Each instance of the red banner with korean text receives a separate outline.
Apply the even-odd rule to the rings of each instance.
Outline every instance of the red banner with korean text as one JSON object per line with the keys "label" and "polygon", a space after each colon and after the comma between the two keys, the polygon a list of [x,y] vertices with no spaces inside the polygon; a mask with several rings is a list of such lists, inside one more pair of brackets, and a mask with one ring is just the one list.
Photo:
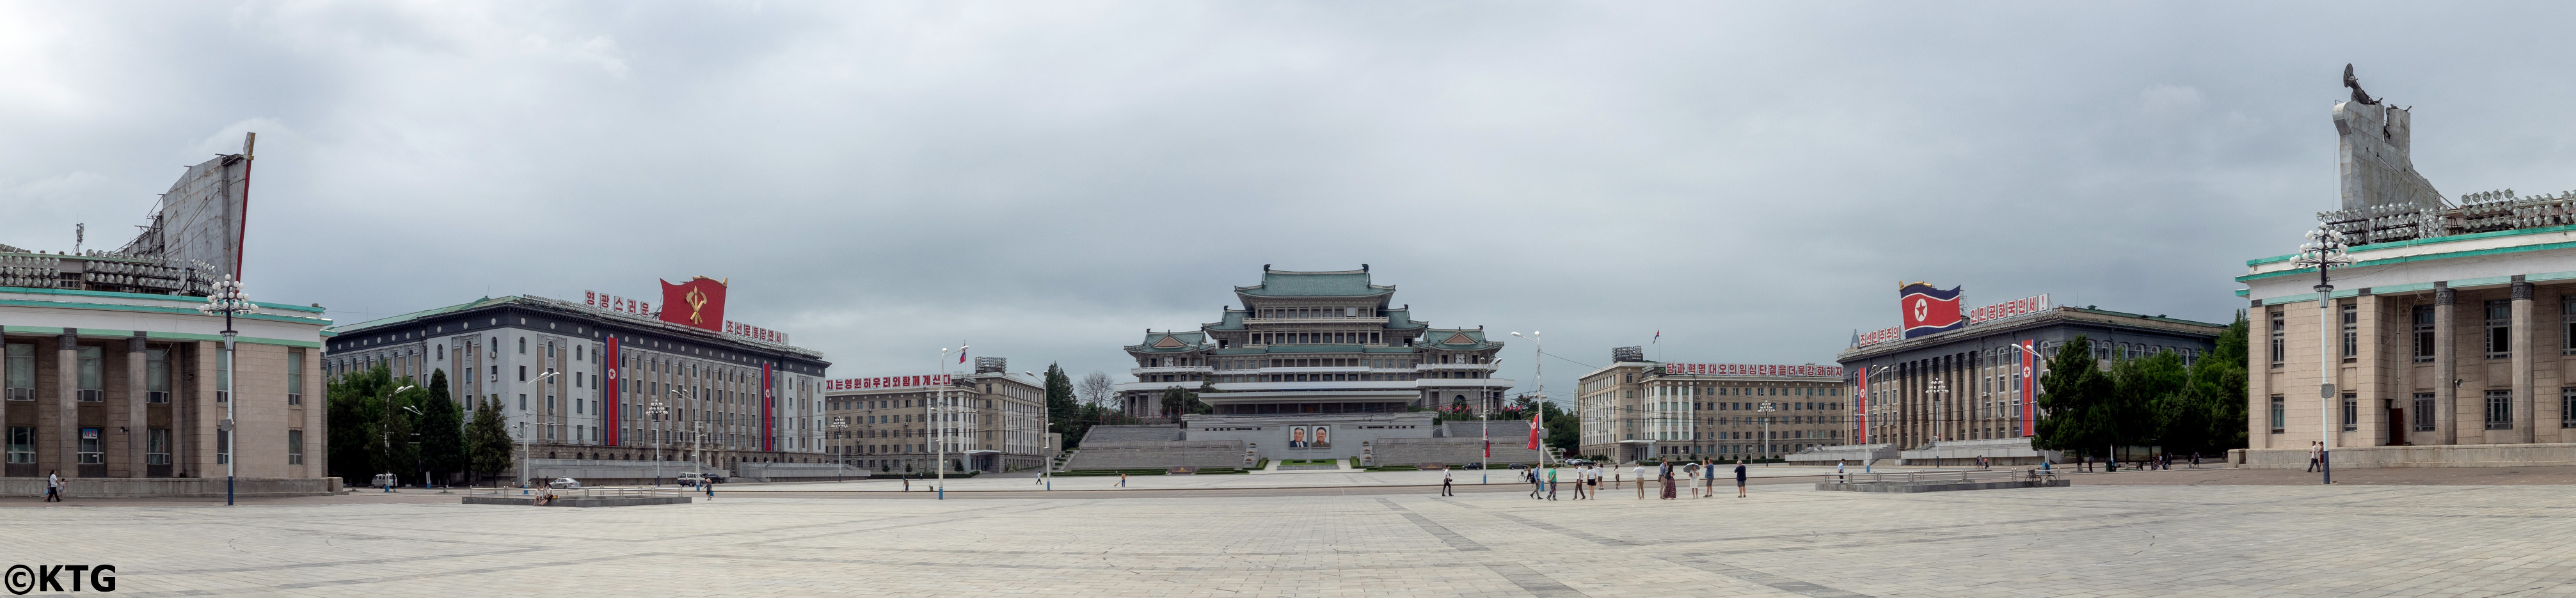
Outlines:
{"label": "red banner with korean text", "polygon": [[596,356],[605,375],[600,390],[606,395],[602,404],[603,408],[604,436],[603,443],[612,446],[620,445],[624,426],[620,391],[622,390],[621,353],[618,337],[609,336],[603,349]]}

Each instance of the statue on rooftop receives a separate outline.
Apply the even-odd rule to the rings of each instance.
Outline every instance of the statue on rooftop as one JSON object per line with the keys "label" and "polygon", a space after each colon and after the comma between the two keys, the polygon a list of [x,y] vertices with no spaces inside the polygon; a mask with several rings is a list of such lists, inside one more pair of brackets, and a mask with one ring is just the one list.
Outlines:
{"label": "statue on rooftop", "polygon": [[2360,85],[2355,74],[2353,65],[2348,63],[2343,73],[2343,86],[2352,89],[2352,101],[2364,104],[2377,105],[2381,101],[2369,97]]}

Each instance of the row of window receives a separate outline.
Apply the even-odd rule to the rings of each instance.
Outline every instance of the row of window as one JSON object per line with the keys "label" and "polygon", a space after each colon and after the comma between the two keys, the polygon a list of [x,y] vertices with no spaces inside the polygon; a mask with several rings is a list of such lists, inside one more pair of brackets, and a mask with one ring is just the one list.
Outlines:
{"label": "row of window", "polygon": [[[0,365],[0,387],[5,387],[8,400],[32,401],[36,399],[36,347],[31,344],[7,344],[5,348],[5,365]],[[75,399],[82,402],[105,402],[103,352],[101,347],[77,347],[75,351]],[[147,403],[168,403],[170,399],[170,376],[169,351],[162,349],[146,349],[145,354],[144,392]],[[287,364],[288,405],[301,405],[304,367],[303,349],[290,349]],[[223,388],[228,379],[228,371],[217,367],[217,388]],[[220,389],[215,397],[218,403],[227,401],[228,397]]]}
{"label": "row of window", "polygon": [[[37,428],[29,426],[11,426],[7,430],[6,462],[16,464],[31,464],[37,462],[38,446]],[[168,428],[146,428],[145,464],[150,465],[169,465],[172,461],[172,430]],[[78,464],[100,464],[104,462],[102,428],[80,428],[76,459]],[[302,464],[304,453],[304,432],[300,430],[288,430],[287,456],[289,465]],[[229,433],[218,429],[215,449],[218,464],[229,463]]]}
{"label": "row of window", "polygon": [[[2483,392],[2483,428],[2489,430],[2515,430],[2512,390],[2494,389]],[[2436,393],[2414,393],[2409,411],[2403,414],[2410,429],[2419,432],[2428,432],[2437,430]],[[2342,431],[2357,431],[2359,427],[2359,401],[2356,393],[2343,393],[2340,398],[2339,418]],[[2272,395],[2270,399],[2269,420],[2271,433],[2284,433],[2289,426],[2284,395]],[[2576,428],[2576,387],[2561,387],[2561,428]]]}
{"label": "row of window", "polygon": [[[2485,300],[2482,305],[2483,336],[2482,343],[2484,357],[2491,359],[2509,359],[2511,355],[2511,299]],[[2412,338],[2410,357],[2417,363],[2433,362],[2438,352],[2436,338],[2437,314],[2435,305],[2412,306],[2409,316]],[[2357,303],[2347,300],[2339,305],[2338,321],[2340,333],[2339,354],[2343,361],[2350,362],[2358,359],[2360,343]],[[2287,360],[2286,337],[2286,310],[2273,308],[2268,314],[2270,337],[2270,361],[2274,367],[2283,367]],[[2561,296],[2561,354],[2576,355],[2576,294]]]}

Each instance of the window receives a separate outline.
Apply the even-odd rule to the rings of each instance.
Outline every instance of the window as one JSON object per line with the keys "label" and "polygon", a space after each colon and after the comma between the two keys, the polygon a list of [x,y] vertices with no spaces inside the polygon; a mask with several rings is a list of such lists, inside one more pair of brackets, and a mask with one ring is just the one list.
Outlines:
{"label": "window", "polygon": [[517,353],[526,355],[528,346],[526,337],[519,337],[517,340]]}
{"label": "window", "polygon": [[7,463],[15,464],[20,463],[32,464],[36,462],[36,439],[35,428],[30,426],[8,427],[7,448]]}
{"label": "window", "polygon": [[517,394],[518,404],[518,409],[525,412],[528,408],[527,394]]}
{"label": "window", "polygon": [[148,403],[169,403],[169,368],[167,350],[153,349],[145,351],[146,361],[144,386]]}
{"label": "window", "polygon": [[2340,408],[2342,431],[2356,431],[2358,427],[2358,420],[2357,395],[2353,393],[2344,393],[2341,397],[2341,404]]}
{"label": "window", "polygon": [[304,435],[302,430],[288,430],[288,465],[298,465],[303,463],[304,447]]}
{"label": "window", "polygon": [[2423,432],[2428,432],[2436,430],[2435,393],[2415,393],[2413,400],[2413,412],[2411,417],[2414,431]]}
{"label": "window", "polygon": [[2576,355],[2576,295],[2563,295],[2562,300],[2562,354]]}
{"label": "window", "polygon": [[2510,358],[2510,327],[2511,309],[2509,300],[2490,300],[2485,302],[2486,342],[2486,357],[2490,359]]}
{"label": "window", "polygon": [[302,405],[303,376],[305,353],[300,349],[290,349],[287,367],[287,405]]}
{"label": "window", "polygon": [[2269,311],[2270,331],[2270,357],[2271,367],[2280,368],[2285,366],[2286,356],[2286,326],[2285,313],[2279,310]]}
{"label": "window", "polygon": [[30,344],[7,344],[6,348],[5,385],[8,400],[34,401],[34,385],[36,376],[34,346]]}
{"label": "window", "polygon": [[2576,387],[2561,387],[2561,398],[2562,428],[2576,428]]}
{"label": "window", "polygon": [[147,432],[147,451],[145,456],[147,465],[169,465],[171,461],[171,430],[167,428],[149,428]]}
{"label": "window", "polygon": [[443,344],[438,344],[434,346],[435,358],[443,361],[445,357]]}
{"label": "window", "polygon": [[[2412,321],[2414,336],[2413,361],[2419,363],[2430,362],[2434,360],[2436,348],[2435,333],[2435,306],[2424,305],[2412,307]],[[2576,323],[2570,323],[2571,330],[2576,330]]]}
{"label": "window", "polygon": [[528,372],[528,367],[523,365],[521,366],[517,366],[517,377],[518,381],[524,382],[528,380],[527,376]]}
{"label": "window", "polygon": [[80,428],[78,443],[78,464],[104,464],[100,428]]}
{"label": "window", "polygon": [[2485,394],[2485,430],[2513,430],[2512,411],[2512,398],[2510,390],[2488,390]]}
{"label": "window", "polygon": [[226,464],[231,462],[229,450],[230,446],[231,432],[226,430],[218,429],[216,433],[216,464]]}
{"label": "window", "polygon": [[2357,359],[2358,352],[2357,305],[2351,302],[2344,302],[2340,308],[2340,321],[2342,337],[2341,348],[2341,356],[2344,361],[2350,362]]}
{"label": "window", "polygon": [[2283,433],[2286,428],[2286,411],[2284,395],[2274,395],[2270,397],[2269,414],[2271,433]]}
{"label": "window", "polygon": [[99,347],[78,347],[76,351],[77,367],[77,400],[84,402],[99,402],[104,400],[103,359],[103,349]]}

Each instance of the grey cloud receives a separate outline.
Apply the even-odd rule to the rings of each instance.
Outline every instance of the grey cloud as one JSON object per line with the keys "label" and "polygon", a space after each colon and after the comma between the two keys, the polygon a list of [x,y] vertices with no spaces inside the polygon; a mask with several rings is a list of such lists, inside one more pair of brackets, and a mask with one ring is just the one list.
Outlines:
{"label": "grey cloud", "polygon": [[[1117,372],[1138,332],[1210,322],[1261,266],[1340,270],[1365,263],[1435,325],[1548,332],[1551,351],[1588,364],[1662,330],[1658,359],[1767,363],[1828,362],[1853,330],[1888,326],[1899,279],[1965,285],[1974,304],[2050,292],[2061,302],[2211,320],[2230,317],[2242,260],[2283,253],[2335,195],[2329,107],[2347,61],[2376,92],[2418,109],[2416,164],[2445,193],[2569,188],[2568,60],[2554,43],[2562,5],[2312,7],[2194,3],[2137,5],[1248,3],[150,4],[0,6],[0,129],[13,141],[0,149],[0,243],[66,249],[73,221],[106,231],[134,223],[180,169],[261,131],[248,277],[261,299],[330,305],[345,322],[498,294],[652,293],[654,278],[730,277],[735,319],[791,332],[854,376],[916,372],[961,339],[1022,366]],[[1514,378],[1530,380],[1525,342],[1505,354]],[[1550,385],[1561,397],[1580,368],[1557,360]]]}

